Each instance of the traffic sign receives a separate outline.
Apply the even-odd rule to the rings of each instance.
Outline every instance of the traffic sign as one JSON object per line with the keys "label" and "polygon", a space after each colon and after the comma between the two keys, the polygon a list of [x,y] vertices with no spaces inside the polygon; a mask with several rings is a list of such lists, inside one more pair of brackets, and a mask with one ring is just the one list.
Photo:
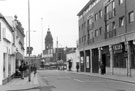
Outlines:
{"label": "traffic sign", "polygon": [[27,54],[31,54],[33,49],[33,47],[27,47]]}

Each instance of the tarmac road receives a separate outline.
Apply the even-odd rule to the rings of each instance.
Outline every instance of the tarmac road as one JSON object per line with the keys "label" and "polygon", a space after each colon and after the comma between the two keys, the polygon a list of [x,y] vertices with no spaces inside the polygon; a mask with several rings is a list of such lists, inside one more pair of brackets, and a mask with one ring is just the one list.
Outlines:
{"label": "tarmac road", "polygon": [[124,82],[113,80],[97,77],[90,76],[88,75],[72,73],[73,72],[69,72],[54,70],[40,70],[39,72],[38,70],[39,83],[40,87],[40,91],[135,91],[135,84],[132,84]]}

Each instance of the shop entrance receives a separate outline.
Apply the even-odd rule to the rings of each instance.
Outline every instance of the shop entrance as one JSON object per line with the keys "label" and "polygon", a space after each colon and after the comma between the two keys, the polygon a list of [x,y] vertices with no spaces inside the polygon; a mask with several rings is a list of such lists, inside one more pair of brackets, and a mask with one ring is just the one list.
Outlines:
{"label": "shop entrance", "polygon": [[99,72],[99,68],[98,55],[98,49],[93,49],[92,52],[92,72],[94,73],[98,73]]}
{"label": "shop entrance", "polygon": [[102,62],[101,73],[104,74],[106,73],[106,56],[107,58],[106,54],[102,54]]}

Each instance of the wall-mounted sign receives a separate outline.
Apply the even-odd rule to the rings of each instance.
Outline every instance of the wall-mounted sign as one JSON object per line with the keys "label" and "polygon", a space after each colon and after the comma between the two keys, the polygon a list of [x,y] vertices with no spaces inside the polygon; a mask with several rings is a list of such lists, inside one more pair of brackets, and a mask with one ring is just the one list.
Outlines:
{"label": "wall-mounted sign", "polygon": [[117,44],[113,45],[113,49],[114,53],[121,53],[125,50],[124,43],[119,43],[121,44]]}

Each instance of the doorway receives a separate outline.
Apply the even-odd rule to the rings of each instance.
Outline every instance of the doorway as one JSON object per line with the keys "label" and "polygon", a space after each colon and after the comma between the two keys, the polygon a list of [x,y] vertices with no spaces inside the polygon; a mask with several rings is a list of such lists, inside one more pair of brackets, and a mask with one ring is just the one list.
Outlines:
{"label": "doorway", "polygon": [[104,74],[106,73],[106,54],[102,54],[102,63],[103,65],[102,66],[101,73]]}

